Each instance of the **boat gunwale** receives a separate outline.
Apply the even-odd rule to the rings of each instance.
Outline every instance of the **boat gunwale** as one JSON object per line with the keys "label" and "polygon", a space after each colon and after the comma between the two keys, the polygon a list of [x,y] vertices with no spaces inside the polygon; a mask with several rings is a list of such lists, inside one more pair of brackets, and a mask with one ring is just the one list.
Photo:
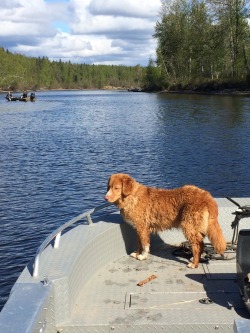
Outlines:
{"label": "boat gunwale", "polygon": [[100,205],[94,208],[80,214],[74,218],[65,223],[49,234],[46,238],[38,248],[35,255],[33,271],[32,275],[35,279],[39,274],[39,269],[40,257],[45,248],[54,240],[54,248],[58,248],[59,246],[61,235],[64,230],[72,226],[78,222],[86,218],[89,225],[93,223],[92,218],[91,220],[91,215],[98,211],[102,210],[112,205],[111,203],[105,203],[107,204]]}

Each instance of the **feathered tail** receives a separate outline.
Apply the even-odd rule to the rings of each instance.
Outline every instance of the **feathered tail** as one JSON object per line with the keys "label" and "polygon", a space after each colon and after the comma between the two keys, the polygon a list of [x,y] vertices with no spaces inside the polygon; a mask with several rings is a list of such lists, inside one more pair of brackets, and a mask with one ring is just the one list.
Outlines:
{"label": "feathered tail", "polygon": [[217,218],[214,217],[209,219],[208,227],[207,231],[207,235],[216,252],[219,254],[221,254],[226,250],[226,246],[227,246],[225,238],[222,232],[222,230],[218,222],[218,218]]}

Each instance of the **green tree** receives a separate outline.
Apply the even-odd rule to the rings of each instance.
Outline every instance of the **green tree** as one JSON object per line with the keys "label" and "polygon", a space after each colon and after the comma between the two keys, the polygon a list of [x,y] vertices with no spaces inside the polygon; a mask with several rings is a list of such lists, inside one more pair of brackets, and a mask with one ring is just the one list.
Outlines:
{"label": "green tree", "polygon": [[161,72],[159,67],[155,65],[155,63],[151,57],[149,60],[148,66],[146,68],[144,82],[143,88],[147,91],[156,91],[162,89],[162,85]]}
{"label": "green tree", "polygon": [[189,36],[189,8],[185,0],[180,0],[175,2],[170,8],[167,0],[163,2],[161,22],[159,20],[156,24],[154,37],[156,38],[158,43],[157,50],[157,62],[163,69],[165,73],[167,81],[171,84],[175,84],[178,82],[187,82],[190,70],[188,64],[190,60],[190,48],[188,34]]}
{"label": "green tree", "polygon": [[189,40],[190,55],[189,64],[189,79],[191,80],[197,77],[211,77],[211,65],[213,61],[213,41],[211,38],[211,20],[208,14],[205,2],[197,0],[193,0],[191,4],[190,11],[189,36],[187,36]]}
{"label": "green tree", "polygon": [[244,79],[249,72],[250,40],[250,35],[248,21],[248,12],[249,4],[247,0],[174,0],[170,2],[167,0],[162,0],[162,7],[160,19],[156,24],[154,37],[157,39],[157,62],[164,73],[166,85],[194,85],[211,80],[226,79]]}
{"label": "green tree", "polygon": [[243,74],[249,73],[248,59],[249,55],[247,51],[249,48],[249,36],[250,38],[248,21],[249,15],[249,1],[243,0],[207,0],[210,5],[210,10],[213,11],[214,17],[214,21],[220,29],[220,33],[223,35],[225,51],[226,58],[225,59],[227,64],[230,69],[230,75],[234,78],[239,77]]}

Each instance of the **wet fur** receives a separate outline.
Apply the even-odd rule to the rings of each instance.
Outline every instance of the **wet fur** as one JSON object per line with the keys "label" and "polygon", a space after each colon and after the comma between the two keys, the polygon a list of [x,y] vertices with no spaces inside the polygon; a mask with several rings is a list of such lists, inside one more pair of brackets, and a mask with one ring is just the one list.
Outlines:
{"label": "wet fur", "polygon": [[198,267],[200,258],[204,248],[203,238],[207,235],[217,253],[222,254],[226,248],[226,242],[218,222],[218,207],[216,202],[209,192],[192,185],[186,185],[182,187],[174,189],[161,189],[145,186],[139,183],[130,176],[126,174],[114,174],[109,178],[108,185],[108,190],[105,196],[106,200],[115,204],[120,210],[120,212],[126,222],[130,223],[136,230],[138,237],[138,250],[130,255],[142,261],[147,258],[150,250],[150,234],[173,228],[180,228],[192,247],[193,257],[193,262],[189,263],[187,267],[194,268]]}

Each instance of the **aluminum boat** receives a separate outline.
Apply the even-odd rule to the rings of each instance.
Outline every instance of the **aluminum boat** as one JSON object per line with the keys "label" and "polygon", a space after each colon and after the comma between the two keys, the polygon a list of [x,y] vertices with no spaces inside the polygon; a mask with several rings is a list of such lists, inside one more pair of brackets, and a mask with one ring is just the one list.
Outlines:
{"label": "aluminum boat", "polygon": [[114,206],[106,204],[85,212],[61,226],[45,239],[38,249],[34,258],[25,268],[14,285],[7,301],[0,314],[0,333],[79,333],[138,332],[142,333],[163,332],[179,333],[194,332],[224,332],[250,333],[250,327],[250,206],[250,198],[218,198],[219,214],[219,222],[229,245],[223,256],[216,255],[208,241],[198,269],[190,269],[186,267],[191,255],[189,246],[180,230],[167,230],[151,237],[151,254],[147,260],[140,261],[128,256],[136,248],[136,237],[134,229],[128,224],[124,222]]}

